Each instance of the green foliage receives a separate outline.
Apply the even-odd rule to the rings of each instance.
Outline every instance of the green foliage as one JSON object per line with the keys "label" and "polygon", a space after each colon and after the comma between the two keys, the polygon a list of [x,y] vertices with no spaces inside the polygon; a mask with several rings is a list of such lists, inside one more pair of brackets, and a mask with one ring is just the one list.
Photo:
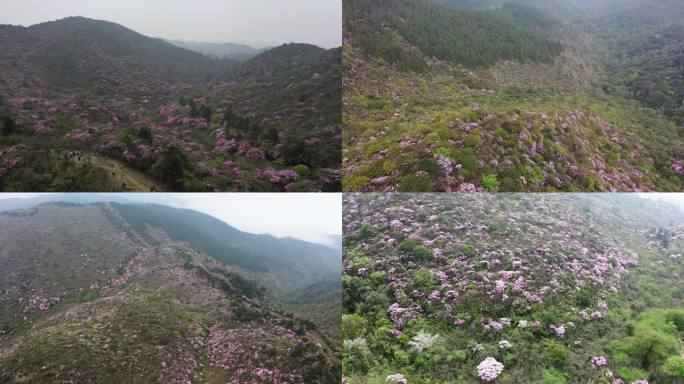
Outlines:
{"label": "green foliage", "polygon": [[342,336],[343,340],[352,339],[364,336],[367,323],[364,318],[357,314],[344,314],[342,317]]}
{"label": "green foliage", "polygon": [[580,289],[576,297],[578,305],[583,308],[587,308],[592,307],[595,303],[595,298],[600,290],[597,286],[590,284],[584,284]]}
{"label": "green foliage", "polygon": [[399,181],[399,185],[401,190],[407,192],[432,192],[432,182],[428,176],[420,176],[412,174],[401,176]]}
{"label": "green foliage", "polygon": [[661,370],[665,375],[673,377],[684,377],[684,358],[681,356],[672,356],[667,358],[661,367]]}
{"label": "green foliage", "polygon": [[619,377],[628,382],[632,382],[641,379],[646,379],[649,377],[649,373],[642,369],[634,367],[623,367],[616,370]]}
{"label": "green foliage", "polygon": [[569,381],[567,375],[558,370],[554,368],[545,368],[542,372],[542,377],[541,384],[565,384]]}
{"label": "green foliage", "polygon": [[[421,70],[423,66],[410,49],[400,46],[386,32],[381,29],[383,25],[397,31],[402,38],[428,56],[459,63],[472,67],[489,66],[501,60],[530,61],[549,62],[561,52],[562,48],[559,43],[550,41],[520,24],[519,19],[532,17],[526,8],[508,8],[515,16],[499,11],[462,11],[454,9],[425,0],[395,0],[391,7],[372,0],[353,0],[345,3],[346,19],[355,21],[346,25],[355,35],[357,45],[367,53],[381,57],[391,63],[396,63],[415,70]],[[537,18],[530,22],[542,22],[542,18],[535,14]]]}
{"label": "green foliage", "polygon": [[559,368],[563,368],[565,364],[568,359],[568,353],[564,345],[560,344],[555,341],[548,341],[544,347],[543,358],[545,362],[555,367]]}
{"label": "green foliage", "polygon": [[435,155],[439,155],[449,159],[453,159],[454,157],[453,151],[449,148],[445,147],[440,147],[435,151]]}
{"label": "green foliage", "polygon": [[293,166],[293,170],[302,177],[306,178],[310,176],[311,174],[310,168],[308,166],[301,164],[294,167]]}
{"label": "green foliage", "polygon": [[494,174],[490,174],[488,175],[483,175],[482,178],[482,184],[485,189],[490,192],[492,192],[497,191],[501,184],[501,182],[497,180],[497,176]]}
{"label": "green foliage", "polygon": [[152,173],[155,177],[164,182],[169,184],[174,190],[185,191],[186,180],[189,176],[191,169],[190,163],[183,151],[175,146],[170,146],[163,151],[152,168]]}
{"label": "green foliage", "polygon": [[434,275],[430,270],[426,269],[417,270],[413,276],[413,283],[418,287],[426,289],[431,289],[438,286],[438,281]]}
{"label": "green foliage", "polygon": [[413,248],[412,253],[416,256],[418,260],[426,260],[432,257],[432,251],[430,250],[426,247],[422,245],[420,245]]}
{"label": "green foliage", "polygon": [[388,63],[395,64],[400,68],[420,72],[426,69],[427,65],[419,53],[396,44],[389,36],[382,32],[376,31],[369,29],[360,29],[358,33],[358,38],[357,42],[358,46],[368,54],[381,58]]}

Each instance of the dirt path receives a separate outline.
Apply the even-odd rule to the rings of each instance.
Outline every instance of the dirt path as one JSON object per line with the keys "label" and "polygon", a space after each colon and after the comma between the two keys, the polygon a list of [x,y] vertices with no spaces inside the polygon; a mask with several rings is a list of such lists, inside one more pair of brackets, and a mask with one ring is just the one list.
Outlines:
{"label": "dirt path", "polygon": [[127,190],[133,192],[149,192],[153,190],[162,192],[167,190],[164,186],[159,184],[143,173],[132,169],[122,162],[115,160],[103,157],[93,153],[84,153],[80,155],[80,160],[73,159],[79,163],[88,162],[107,171],[115,182],[119,184],[125,185]]}

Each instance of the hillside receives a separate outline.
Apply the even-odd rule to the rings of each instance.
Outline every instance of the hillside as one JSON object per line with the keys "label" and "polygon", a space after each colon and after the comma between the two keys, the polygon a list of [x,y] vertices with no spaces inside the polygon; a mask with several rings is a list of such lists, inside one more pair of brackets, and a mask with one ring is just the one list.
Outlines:
{"label": "hillside", "polygon": [[[340,189],[340,91],[339,50],[325,50],[300,43],[264,52],[241,64],[234,60],[214,58],[149,37],[110,22],[72,17],[27,27],[0,26],[0,189],[8,191],[137,191],[162,190],[185,191],[335,191]],[[299,47],[307,47],[307,55],[298,55]]]}
{"label": "hillside", "polygon": [[570,194],[428,194],[353,194],[345,197],[344,231],[343,368],[347,383],[541,383],[644,383],[679,383],[684,375],[683,349],[684,307],[682,286],[683,214],[673,206],[628,195]]}
{"label": "hillside", "polygon": [[[622,8],[605,6],[606,16],[583,3],[526,1],[506,2],[417,1],[346,1],[344,28],[343,157],[344,189],[350,191],[631,191],[680,191],[682,187],[682,128],[674,110],[680,105],[675,89],[678,83],[677,67],[676,26],[665,24],[681,13],[680,6],[661,5],[648,15],[659,24],[668,25],[668,33],[642,27],[648,24],[645,7],[630,9],[638,24],[630,26],[618,16]],[[612,31],[628,41],[639,30],[640,36],[629,41],[641,50],[625,55],[631,45],[600,35]],[[628,79],[629,92],[615,92],[624,77]],[[606,41],[613,41],[614,49],[605,48]],[[665,46],[659,48],[652,39],[659,39]],[[636,64],[642,75],[632,75]]]}
{"label": "hillside", "polygon": [[[96,93],[115,93],[132,94],[149,92],[149,90],[125,88],[129,86],[139,84],[151,84],[161,87],[172,87],[196,81],[203,81],[208,74],[219,74],[230,62],[215,60],[189,50],[178,48],[161,40],[147,37],[114,23],[77,17],[71,17],[60,20],[38,24],[17,30],[23,40],[29,42],[13,55],[6,51],[4,59],[16,58],[36,71],[44,78],[50,88],[60,90],[85,87]],[[12,43],[11,39],[4,43]]]}
{"label": "hillside", "polygon": [[[336,347],[311,321],[285,313],[270,297],[269,291],[233,268],[230,264],[217,260],[186,242],[176,240],[162,228],[126,219],[124,205],[49,203],[33,208],[0,213],[1,243],[0,262],[5,273],[0,282],[0,381],[36,383],[99,382],[165,383],[286,382],[334,383],[338,381]],[[153,219],[157,210],[165,214],[163,207],[149,206],[146,213]],[[197,215],[179,210],[178,215]],[[240,231],[231,230],[235,237]]]}

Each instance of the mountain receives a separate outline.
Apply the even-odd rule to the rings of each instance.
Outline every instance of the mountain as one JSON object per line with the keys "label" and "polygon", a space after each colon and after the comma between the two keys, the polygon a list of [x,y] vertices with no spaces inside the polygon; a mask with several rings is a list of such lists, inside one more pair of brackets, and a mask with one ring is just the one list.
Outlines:
{"label": "mountain", "polygon": [[[0,283],[0,381],[5,382],[65,382],[69,381],[108,382],[247,382],[255,380],[330,383],[339,381],[337,348],[311,319],[287,313],[266,287],[249,278],[241,269],[260,267],[272,271],[291,268],[284,259],[294,256],[292,249],[302,250],[302,258],[313,257],[305,251],[319,246],[286,241],[279,245],[285,250],[278,261],[270,252],[278,240],[243,233],[206,215],[157,205],[130,205],[113,203],[78,204],[57,202],[0,214],[0,260],[4,273]],[[215,245],[220,231],[233,241],[222,253]],[[293,258],[298,268],[315,274],[316,267],[310,269]],[[245,268],[234,265],[248,259],[252,259]],[[132,213],[143,212],[147,220]],[[174,218],[174,223],[162,222]]]}
{"label": "mountain", "polygon": [[209,56],[221,58],[233,59],[241,62],[249,59],[271,48],[257,49],[247,45],[234,43],[217,43],[195,42],[188,42],[180,40],[171,40],[170,43],[176,46],[201,53]]}
{"label": "mountain", "polygon": [[71,17],[28,27],[0,26],[0,147],[0,190],[64,192],[71,191],[339,191],[341,187],[339,170],[341,143],[340,110],[341,74],[339,50],[328,50],[304,44],[291,44],[265,51],[243,63],[230,59],[220,59],[175,46],[163,40],[147,37],[112,22]]}
{"label": "mountain", "polygon": [[[4,59],[17,59],[19,65],[32,67],[43,76],[49,87],[56,89],[85,88],[100,93],[115,92],[136,93],[140,92],[145,93],[151,91],[146,89],[129,89],[133,85],[152,82],[156,87],[166,87],[204,80],[207,75],[218,74],[232,63],[210,58],[189,50],[176,47],[160,39],[149,38],[117,24],[109,22],[78,17],[70,17],[60,20],[38,24],[26,28],[2,27],[20,35],[26,45],[19,47],[4,48]],[[12,44],[16,39],[4,39],[6,43]]]}
{"label": "mountain", "polygon": [[339,178],[335,170],[341,162],[341,53],[340,49],[324,49],[313,45],[292,43],[276,47],[260,54],[237,67],[229,69],[220,82],[210,92],[210,97],[221,100],[225,105],[224,121],[234,121],[235,134],[249,130],[249,135],[258,135],[264,140],[277,140],[271,126],[280,126],[283,132],[279,139],[281,146],[267,153],[267,157],[279,157],[289,166],[304,165],[312,170],[318,169],[322,179]]}
{"label": "mountain", "polygon": [[677,383],[682,379],[684,316],[684,258],[684,213],[674,206],[628,194],[349,194],[344,197],[343,370],[349,384],[376,382],[409,383],[457,382],[462,383]]}
{"label": "mountain", "polygon": [[282,300],[313,283],[338,280],[341,254],[340,248],[336,249],[291,238],[279,238],[269,235],[256,235],[242,232],[211,216],[194,211],[147,204],[117,204],[112,205],[130,225],[144,236],[150,237],[149,241],[154,242],[153,235],[145,229],[150,226],[163,229],[169,237],[180,242],[186,242],[192,247],[225,264],[236,268],[269,288]]}
{"label": "mountain", "polygon": [[643,3],[628,1],[582,2],[525,0],[472,2],[452,1],[357,0],[345,2],[343,59],[345,91],[343,95],[343,185],[347,191],[552,191],[680,191],[682,187],[682,126],[677,116],[680,105],[677,24],[682,2]]}

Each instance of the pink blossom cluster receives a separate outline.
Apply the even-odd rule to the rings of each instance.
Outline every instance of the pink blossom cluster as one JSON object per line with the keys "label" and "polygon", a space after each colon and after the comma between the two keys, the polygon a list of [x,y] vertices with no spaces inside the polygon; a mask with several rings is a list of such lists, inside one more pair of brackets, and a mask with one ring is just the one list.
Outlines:
{"label": "pink blossom cluster", "polygon": [[563,325],[556,325],[552,324],[551,326],[550,324],[550,328],[555,335],[560,338],[563,338],[565,335],[566,331],[566,327]]}
{"label": "pink blossom cluster", "polygon": [[415,314],[410,309],[401,307],[398,303],[394,303],[388,308],[388,312],[390,316],[390,318],[397,326],[401,327],[405,326],[407,322],[414,318]]}
{"label": "pink blossom cluster", "polygon": [[593,368],[599,368],[604,366],[607,365],[608,361],[607,361],[606,357],[602,356],[594,356],[593,358],[592,356],[591,363]]}
{"label": "pink blossom cluster", "polygon": [[488,357],[480,363],[477,367],[477,373],[479,378],[485,382],[491,382],[495,380],[503,371],[504,365],[492,357]]}
{"label": "pink blossom cluster", "polygon": [[292,182],[298,180],[299,176],[295,171],[287,169],[288,170],[277,170],[273,168],[269,167],[269,168],[258,170],[254,173],[258,175],[258,176],[267,178],[270,182],[275,184],[280,183],[287,183]]}

